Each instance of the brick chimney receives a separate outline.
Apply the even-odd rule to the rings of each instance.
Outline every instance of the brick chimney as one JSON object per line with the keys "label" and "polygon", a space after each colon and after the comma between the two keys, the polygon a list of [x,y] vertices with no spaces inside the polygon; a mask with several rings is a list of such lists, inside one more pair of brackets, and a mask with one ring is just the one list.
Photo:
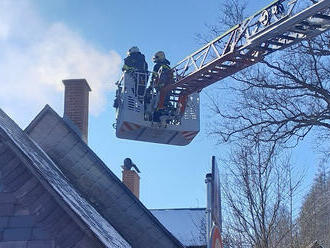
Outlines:
{"label": "brick chimney", "polygon": [[64,109],[64,118],[70,119],[78,128],[80,130],[82,139],[88,144],[88,121],[89,99],[89,93],[91,90],[86,80],[87,79],[69,79],[62,81],[65,86]]}
{"label": "brick chimney", "polygon": [[[138,174],[140,172],[136,165],[133,163],[132,162],[130,158],[126,158],[124,161],[124,165],[121,167],[123,168],[122,175],[122,180],[124,184],[128,187],[135,196],[139,199],[140,183],[140,178]],[[133,168],[136,170],[131,170]]]}

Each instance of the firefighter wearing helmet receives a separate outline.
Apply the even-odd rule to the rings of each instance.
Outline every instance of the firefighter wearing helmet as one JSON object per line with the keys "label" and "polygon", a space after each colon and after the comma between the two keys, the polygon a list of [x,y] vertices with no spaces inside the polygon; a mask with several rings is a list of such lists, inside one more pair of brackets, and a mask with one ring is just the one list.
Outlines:
{"label": "firefighter wearing helmet", "polygon": [[153,57],[153,61],[155,64],[153,70],[154,72],[158,72],[161,67],[168,67],[166,68],[170,69],[170,62],[166,59],[165,54],[163,51],[158,51],[158,53],[157,51]]}
{"label": "firefighter wearing helmet", "polygon": [[139,97],[139,100],[142,101],[144,96],[144,94],[148,79],[148,66],[145,60],[145,56],[142,54],[137,46],[133,46],[128,50],[127,55],[128,55],[124,60],[124,65],[122,69],[123,72],[127,72],[132,74],[131,75],[134,79],[136,83],[137,92]]}
{"label": "firefighter wearing helmet", "polygon": [[[167,82],[164,81],[166,80],[162,80],[161,75],[162,72],[169,71],[171,70],[170,66],[170,62],[166,59],[165,54],[163,51],[159,51],[155,53],[152,59],[155,64],[153,68],[152,82],[156,88],[160,89],[160,88],[164,87]],[[165,74],[163,73],[164,75],[162,76],[165,76]]]}
{"label": "firefighter wearing helmet", "polygon": [[160,96],[158,104],[157,109],[154,114],[153,120],[156,121],[160,121],[160,116],[164,114],[165,109],[169,106],[170,102],[170,93],[166,86],[167,86],[173,82],[173,73],[170,67],[170,62],[166,59],[165,54],[163,51],[157,51],[153,57],[153,61],[155,64],[153,68],[152,83],[152,84],[157,91],[158,91]]}
{"label": "firefighter wearing helmet", "polygon": [[122,69],[122,71],[126,71],[133,72],[131,71],[143,72],[147,72],[148,70],[148,66],[145,60],[145,56],[142,54],[137,46],[134,46],[130,48],[127,53],[127,57],[124,60],[124,65]]}

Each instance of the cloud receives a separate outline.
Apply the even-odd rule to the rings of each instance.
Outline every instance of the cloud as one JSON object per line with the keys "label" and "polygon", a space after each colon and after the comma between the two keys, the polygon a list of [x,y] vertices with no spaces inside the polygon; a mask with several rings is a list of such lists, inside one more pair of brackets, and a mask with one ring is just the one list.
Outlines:
{"label": "cloud", "polygon": [[114,50],[104,53],[98,49],[63,23],[48,23],[39,16],[30,1],[15,1],[5,0],[0,2],[0,106],[16,120],[21,124],[25,125],[45,104],[49,104],[61,113],[63,106],[63,86],[61,82],[63,79],[80,78],[86,78],[92,89],[90,96],[90,111],[93,115],[97,115],[104,110],[106,103],[106,93],[114,88],[113,82],[117,80],[120,72],[121,57]]}

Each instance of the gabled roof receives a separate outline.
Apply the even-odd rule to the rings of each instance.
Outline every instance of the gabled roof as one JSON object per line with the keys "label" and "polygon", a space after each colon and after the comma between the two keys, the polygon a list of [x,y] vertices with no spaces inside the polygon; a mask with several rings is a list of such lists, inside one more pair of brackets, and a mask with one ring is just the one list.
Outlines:
{"label": "gabled roof", "polygon": [[152,247],[163,248],[175,248],[183,246],[151,213],[134,195],[87,145],[71,127],[72,123],[68,123],[62,118],[50,107],[47,104],[44,108],[25,130],[33,140],[35,140],[59,167],[60,169],[84,198],[88,200],[107,221],[112,224],[117,231],[134,247],[139,248]]}
{"label": "gabled roof", "polygon": [[178,209],[154,209],[150,210],[155,217],[175,236],[180,240],[183,245],[193,247],[206,246],[206,217],[205,208],[180,208]]}
{"label": "gabled roof", "polygon": [[43,150],[20,129],[14,121],[12,121],[0,108],[0,139],[6,143],[25,163],[29,170],[41,183],[70,216],[73,216],[78,225],[83,225],[82,229],[92,234],[106,247],[131,247],[128,243],[115,229],[107,220],[100,215],[90,203],[80,196],[80,195],[70,183],[56,165]]}

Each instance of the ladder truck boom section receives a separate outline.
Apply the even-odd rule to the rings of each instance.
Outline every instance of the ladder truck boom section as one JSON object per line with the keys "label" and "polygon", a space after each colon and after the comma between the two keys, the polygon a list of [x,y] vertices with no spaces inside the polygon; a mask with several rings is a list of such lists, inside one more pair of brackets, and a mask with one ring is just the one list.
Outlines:
{"label": "ladder truck boom section", "polygon": [[177,64],[174,68],[176,75],[176,81],[172,88],[179,88],[184,95],[189,95],[194,92],[199,92],[204,88],[237,72],[247,67],[257,63],[269,54],[288,47],[300,41],[314,37],[330,29],[330,0],[321,0],[309,6],[300,6],[303,1],[295,0],[279,0],[274,2],[215,39]]}
{"label": "ladder truck boom section", "polygon": [[[298,42],[312,38],[330,29],[330,0],[306,1],[308,0],[276,0],[258,12],[232,28],[222,35],[207,44],[180,62],[170,70],[173,79],[162,88],[154,86],[154,80],[147,90],[148,73],[124,72],[122,77],[117,83],[118,87],[114,106],[116,110],[116,136],[125,139],[183,146],[189,144],[200,131],[200,105],[199,92],[204,88],[261,61],[264,57],[272,53],[286,48]],[[157,78],[161,78],[160,71]]]}

